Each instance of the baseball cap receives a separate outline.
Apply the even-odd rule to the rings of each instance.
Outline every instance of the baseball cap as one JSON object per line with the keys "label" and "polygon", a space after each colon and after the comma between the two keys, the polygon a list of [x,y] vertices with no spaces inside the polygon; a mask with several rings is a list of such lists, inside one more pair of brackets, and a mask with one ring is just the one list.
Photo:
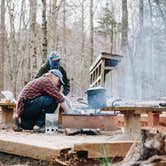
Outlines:
{"label": "baseball cap", "polygon": [[57,69],[53,69],[49,71],[51,72],[50,73],[54,74],[57,78],[58,77],[62,85],[63,84],[64,85],[63,77],[62,73],[58,70]]}

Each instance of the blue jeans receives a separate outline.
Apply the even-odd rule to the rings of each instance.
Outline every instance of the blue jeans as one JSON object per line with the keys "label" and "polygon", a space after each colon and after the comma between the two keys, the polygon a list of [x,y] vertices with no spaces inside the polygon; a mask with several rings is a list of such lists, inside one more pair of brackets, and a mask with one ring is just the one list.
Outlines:
{"label": "blue jeans", "polygon": [[36,98],[31,100],[32,99],[25,99],[24,102],[24,108],[23,112],[21,116],[21,127],[26,130],[30,130],[34,128],[32,127],[35,125],[41,126],[45,125],[45,114],[48,113],[54,113],[55,109],[57,108],[58,104],[55,99],[49,96],[41,96]]}

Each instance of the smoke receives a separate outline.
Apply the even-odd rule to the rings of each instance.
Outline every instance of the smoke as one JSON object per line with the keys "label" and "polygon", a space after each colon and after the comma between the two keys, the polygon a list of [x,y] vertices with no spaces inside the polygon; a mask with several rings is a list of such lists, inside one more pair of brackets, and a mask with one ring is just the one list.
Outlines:
{"label": "smoke", "polygon": [[143,25],[139,25],[139,16],[138,5],[135,1],[130,3],[135,4],[129,10],[129,33],[128,39],[129,43],[128,54],[124,55],[122,51],[123,58],[117,69],[113,70],[106,75],[106,83],[107,95],[113,96],[117,98],[129,99],[140,100],[149,100],[158,99],[162,97],[166,96],[166,79],[165,75],[166,67],[166,28],[164,20],[166,20],[166,5],[161,3],[160,6],[163,14],[162,16],[159,8],[155,2],[148,3],[144,1],[143,20]]}

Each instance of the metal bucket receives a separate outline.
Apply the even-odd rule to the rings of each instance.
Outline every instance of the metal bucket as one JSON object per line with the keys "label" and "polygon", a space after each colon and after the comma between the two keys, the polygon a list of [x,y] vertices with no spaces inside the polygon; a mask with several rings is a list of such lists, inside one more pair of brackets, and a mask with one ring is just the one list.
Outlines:
{"label": "metal bucket", "polygon": [[101,108],[106,106],[106,96],[105,94],[106,90],[102,87],[93,87],[95,88],[90,88],[87,90],[88,106],[88,107],[96,109]]}

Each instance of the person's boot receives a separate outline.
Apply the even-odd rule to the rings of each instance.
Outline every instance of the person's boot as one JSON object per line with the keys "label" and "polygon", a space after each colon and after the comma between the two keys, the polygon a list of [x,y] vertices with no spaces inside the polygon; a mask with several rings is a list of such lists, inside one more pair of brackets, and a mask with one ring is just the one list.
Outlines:
{"label": "person's boot", "polygon": [[19,121],[17,117],[14,117],[13,120],[13,130],[16,131],[22,131],[23,130],[20,125]]}
{"label": "person's boot", "polygon": [[44,133],[45,131],[45,126],[41,126],[41,127],[37,125],[36,124],[33,128],[33,131],[36,132]]}

